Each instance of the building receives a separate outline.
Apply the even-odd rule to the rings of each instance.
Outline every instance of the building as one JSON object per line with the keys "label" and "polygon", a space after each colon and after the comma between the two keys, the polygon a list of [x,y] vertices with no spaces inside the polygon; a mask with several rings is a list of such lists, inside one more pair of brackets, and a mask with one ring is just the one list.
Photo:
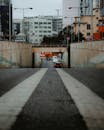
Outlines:
{"label": "building", "polygon": [[94,8],[98,8],[99,6],[99,0],[94,0],[93,2],[93,6]]}
{"label": "building", "polygon": [[79,16],[80,16],[80,0],[63,0],[63,28],[67,26],[68,25],[72,24],[74,21],[74,17]]}
{"label": "building", "polygon": [[74,31],[76,35],[78,32],[78,28],[79,30],[84,36],[86,40],[92,40],[93,37],[93,40],[99,40],[104,39],[104,20],[103,20],[104,18],[101,13],[100,2],[102,1],[96,1],[96,3],[94,3],[93,14],[94,15],[82,15],[80,18],[80,28],[77,26],[79,26],[78,23],[78,19],[76,18],[74,25]]}
{"label": "building", "polygon": [[24,28],[27,38],[28,40],[29,38],[29,42],[35,44],[36,45],[40,45],[42,41],[44,36],[52,36],[52,20],[44,18],[45,17],[37,16],[39,17],[35,17],[25,18],[24,21]]}
{"label": "building", "polygon": [[94,33],[94,39],[95,39],[99,40],[104,39],[104,0],[99,0],[98,2],[98,6],[95,8],[94,9],[95,16],[97,12],[99,14],[96,18],[98,21],[98,27],[97,25],[98,31]]}
{"label": "building", "polygon": [[49,37],[54,35],[58,35],[59,32],[62,31],[62,17],[52,16],[37,16],[33,17],[26,17],[22,20],[14,20],[13,24],[14,32],[15,35],[19,33],[18,32],[22,33],[26,35],[26,42],[29,42],[36,45],[40,45],[40,44],[42,41],[44,36],[49,36]]}
{"label": "building", "polygon": [[101,16],[104,17],[104,0],[100,0],[100,6],[101,12]]}
{"label": "building", "polygon": [[20,19],[14,19],[13,22],[13,35],[16,35],[22,32],[21,27],[22,29],[21,25],[22,27],[22,20]]}
{"label": "building", "polygon": [[53,20],[52,21],[52,31],[56,33],[57,35],[61,30],[62,32],[63,21],[61,16],[45,16],[45,18]]}
{"label": "building", "polygon": [[[87,15],[85,16],[81,16],[80,19],[80,28],[79,26],[77,18],[76,19],[75,23],[74,24],[74,30],[75,34],[78,34],[78,31],[82,33],[85,39],[89,41],[90,40],[92,40],[93,34],[96,32],[98,32],[98,21],[95,16],[96,15],[90,16],[91,15]],[[92,24],[93,21],[93,25]],[[93,28],[91,27],[93,26]]]}
{"label": "building", "polygon": [[80,0],[80,12],[81,16],[84,16],[93,15],[93,0]]}
{"label": "building", "polygon": [[[80,0],[79,2],[80,4],[78,9],[80,9],[76,11],[79,13],[75,16],[73,15],[74,16],[74,20],[72,20],[72,24],[71,21],[67,21],[67,22],[66,24],[63,18],[63,24],[64,22],[65,26],[69,25],[73,26],[73,30],[76,35],[80,32],[82,33],[86,40],[99,40],[104,39],[104,0]],[[72,1],[70,0],[68,1],[62,0],[66,3],[63,3],[63,8],[64,6],[63,11],[65,17],[66,14],[66,18],[69,20],[71,20],[72,19],[72,15],[71,13],[68,9],[69,5],[71,5],[72,7]],[[76,2],[74,1],[73,1],[74,3]],[[75,13],[74,10],[73,13]],[[74,6],[75,8],[75,5]]]}
{"label": "building", "polygon": [[11,0],[0,0],[0,39],[11,39],[12,33],[12,7]]}

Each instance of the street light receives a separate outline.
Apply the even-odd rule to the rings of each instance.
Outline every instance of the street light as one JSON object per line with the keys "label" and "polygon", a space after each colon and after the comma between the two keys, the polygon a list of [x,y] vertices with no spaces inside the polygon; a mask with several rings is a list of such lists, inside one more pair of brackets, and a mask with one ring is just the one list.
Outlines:
{"label": "street light", "polygon": [[[67,42],[67,46],[68,58],[68,68],[71,68],[71,64],[70,59],[71,61],[70,54],[70,44],[69,43],[70,37],[67,35],[67,40],[66,38]],[[71,21],[73,17],[69,17],[65,16],[64,18],[71,18]],[[67,26],[67,33],[68,35],[68,24]],[[72,41],[72,33],[71,35],[71,43]],[[71,34],[72,32],[72,26],[71,28]]]}
{"label": "street light", "polygon": [[93,0],[92,0],[91,13],[91,26],[92,34],[91,32],[92,36],[92,42],[93,40]]}
{"label": "street light", "polygon": [[24,11],[28,9],[32,10],[34,8],[30,7],[28,8],[14,8],[15,10],[19,9],[22,10],[23,16],[23,30],[22,28],[23,32],[24,33],[25,33],[24,28]]}
{"label": "street light", "polygon": [[32,10],[34,8],[31,7],[29,8],[13,8],[16,9],[14,10],[19,9],[23,11],[23,19],[24,17],[24,10],[28,9]]}
{"label": "street light", "polygon": [[11,23],[12,21],[11,22],[12,18],[11,14],[12,12],[11,13],[12,9],[11,6],[12,8],[11,4],[11,0],[9,2],[9,41],[11,41],[12,37],[11,39],[12,35],[11,37],[12,33]]}
{"label": "street light", "polygon": [[70,7],[67,9],[77,8],[78,10],[78,42],[79,44],[79,39],[80,27],[80,7]]}

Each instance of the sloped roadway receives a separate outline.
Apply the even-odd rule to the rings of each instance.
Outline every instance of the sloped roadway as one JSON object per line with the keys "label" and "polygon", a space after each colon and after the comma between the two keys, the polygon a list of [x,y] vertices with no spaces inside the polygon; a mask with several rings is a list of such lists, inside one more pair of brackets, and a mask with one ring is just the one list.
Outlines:
{"label": "sloped roadway", "polygon": [[[88,129],[85,122],[84,121],[85,117],[82,117],[82,114],[81,116],[78,108],[77,108],[75,103],[70,95],[70,93],[64,84],[55,68],[48,68],[48,70],[39,82],[35,89],[30,97],[23,106],[17,117],[15,122],[13,124],[12,122],[12,127],[8,130],[24,130],[22,129],[29,130],[44,130],[52,129],[57,130],[61,129],[70,130],[86,130]],[[104,76],[104,69],[86,68],[73,68],[67,69],[68,68],[64,69],[67,73],[71,75],[76,79],[77,79],[84,84],[91,90],[99,96],[101,101],[103,102],[104,94],[103,88],[104,82],[103,78]],[[0,101],[0,105],[4,102],[5,103],[6,100],[2,100],[3,101],[2,103],[1,100],[3,96],[5,97],[6,93],[9,92],[15,88],[19,88],[17,85],[21,82],[35,74],[37,78],[36,78],[34,83],[36,84],[36,80],[38,79],[37,74],[40,70],[39,68],[32,69],[28,69],[24,68],[26,69],[6,69],[0,70]],[[98,102],[101,108],[94,109],[87,112],[93,112],[93,113],[91,113],[92,116],[98,114],[99,120],[95,120],[94,118],[94,121],[100,121],[100,126],[98,129],[97,127],[93,128],[93,130],[97,129],[99,130],[103,130],[103,122],[101,123],[102,120],[100,118],[104,118],[102,109],[103,104],[100,104],[100,102]],[[28,85],[27,84],[27,88],[31,86],[31,80],[30,81],[30,86]],[[0,116],[0,123],[2,126],[1,119],[2,119]],[[9,95],[12,99],[11,93]],[[26,86],[21,87],[24,89],[25,87]],[[3,115],[2,111],[1,111],[2,117]],[[93,111],[96,111],[94,115]],[[0,106],[0,111],[1,110],[3,110],[1,108]],[[34,80],[34,75],[33,77],[33,82]],[[7,105],[7,107],[9,103],[8,101]],[[103,114],[99,115],[101,112]],[[4,112],[7,108],[3,108],[5,109]],[[95,126],[93,121],[92,125],[93,124]],[[77,85],[77,89],[79,89],[78,87]],[[4,129],[0,129],[0,130],[4,130]],[[19,98],[18,101],[20,101]],[[93,102],[92,105],[94,105]],[[96,104],[96,99],[95,102]],[[97,111],[100,110],[102,111]]]}
{"label": "sloped roadway", "polygon": [[80,115],[78,110],[74,102],[69,94],[65,88],[65,87],[56,70],[57,69],[51,68],[50,68],[43,77],[42,79],[33,93],[23,108],[23,109],[19,115],[15,123],[10,130],[51,130],[49,129],[56,130],[79,130],[87,130],[87,128],[82,116]]}

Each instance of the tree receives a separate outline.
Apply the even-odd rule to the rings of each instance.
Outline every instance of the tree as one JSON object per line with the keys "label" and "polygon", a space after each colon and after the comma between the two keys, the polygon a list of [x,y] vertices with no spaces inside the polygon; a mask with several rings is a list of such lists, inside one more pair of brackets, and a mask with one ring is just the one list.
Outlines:
{"label": "tree", "polygon": [[[59,45],[63,46],[64,44],[66,47],[67,43],[67,39],[69,36],[69,43],[74,42],[78,42],[78,34],[75,34],[73,31],[71,34],[71,26],[66,26],[68,27],[63,28],[63,30],[59,32],[59,34],[58,35],[47,37],[49,36],[44,36],[43,40],[41,44],[44,45]],[[85,39],[82,33],[80,31],[79,36],[79,41],[85,40]]]}

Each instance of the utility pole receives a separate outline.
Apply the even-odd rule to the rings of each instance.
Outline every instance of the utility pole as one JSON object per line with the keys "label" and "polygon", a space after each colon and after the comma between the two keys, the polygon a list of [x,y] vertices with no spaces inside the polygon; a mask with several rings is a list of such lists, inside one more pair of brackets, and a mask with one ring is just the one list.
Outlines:
{"label": "utility pole", "polygon": [[10,20],[12,20],[11,11],[11,0],[9,0],[9,41],[11,41],[12,29],[11,25],[12,21]]}
{"label": "utility pole", "polygon": [[[14,8],[15,10],[20,9],[18,10],[22,10],[23,19],[22,22],[22,31],[24,35],[27,36],[25,34],[24,21],[25,23],[24,19],[25,21],[24,16],[25,10],[30,10],[28,9],[32,10],[34,8],[30,7],[28,8]],[[25,40],[26,40],[26,38],[25,36]]]}
{"label": "utility pole", "polygon": [[93,42],[93,0],[92,0],[91,11],[91,38]]}

